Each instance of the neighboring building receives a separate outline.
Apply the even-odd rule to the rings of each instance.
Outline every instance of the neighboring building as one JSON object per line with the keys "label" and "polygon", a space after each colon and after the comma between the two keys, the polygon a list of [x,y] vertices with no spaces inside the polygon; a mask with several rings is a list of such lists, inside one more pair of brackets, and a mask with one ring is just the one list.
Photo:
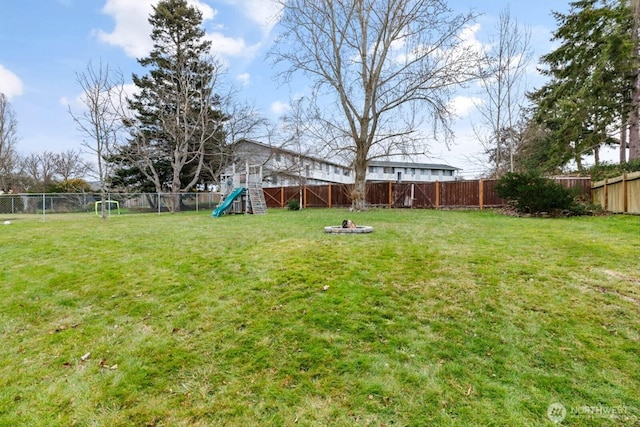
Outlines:
{"label": "neighboring building", "polygon": [[367,181],[392,181],[403,182],[401,181],[416,182],[451,181],[456,180],[458,168],[442,164],[435,164],[387,161],[370,161],[368,166],[367,175]]}
{"label": "neighboring building", "polygon": [[330,183],[345,184],[354,182],[352,168],[337,163],[301,154],[292,150],[272,146],[255,141],[243,139],[237,142],[235,148],[236,157],[239,161],[262,166],[263,182],[263,187],[271,187],[290,186],[302,184],[319,185]]}
{"label": "neighboring building", "polygon": [[[262,166],[263,182],[263,187],[271,187],[290,186],[302,184],[319,185],[331,183],[340,184],[350,184],[354,182],[355,175],[351,167],[323,159],[301,154],[292,150],[275,147],[252,140],[243,139],[236,143],[235,151],[238,161]],[[448,165],[384,161],[371,161],[368,166],[367,181],[405,181],[416,182],[449,181],[455,180],[459,169]]]}

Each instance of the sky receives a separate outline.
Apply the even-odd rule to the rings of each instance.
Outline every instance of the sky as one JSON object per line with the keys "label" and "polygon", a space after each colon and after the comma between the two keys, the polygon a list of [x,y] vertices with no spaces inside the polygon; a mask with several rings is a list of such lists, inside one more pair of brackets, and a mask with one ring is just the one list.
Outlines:
{"label": "sky", "polygon": [[[7,96],[18,121],[18,151],[22,154],[80,150],[85,136],[77,130],[69,111],[79,113],[78,97],[82,95],[75,74],[86,69],[88,63],[102,63],[121,71],[129,83],[132,72],[143,76],[145,70],[138,65],[137,59],[146,56],[152,47],[148,19],[156,0],[0,0],[0,91]],[[301,76],[290,86],[279,86],[274,76],[275,72],[265,54],[273,44],[276,8],[272,0],[188,0],[202,11],[208,40],[212,41],[212,51],[226,66],[225,79],[240,88],[238,98],[256,106],[267,118],[275,120],[287,110],[289,101],[293,95],[308,88],[310,83]],[[479,43],[486,43],[495,32],[500,13],[508,7],[512,18],[531,31],[531,46],[534,52],[527,79],[529,88],[539,87],[545,82],[536,69],[540,56],[553,50],[552,33],[557,27],[551,11],[568,12],[570,0],[449,0],[449,5],[457,12],[474,11],[481,14],[469,35]],[[434,141],[429,144],[429,156],[422,161],[448,164],[462,169],[462,176],[472,177],[482,171],[477,158],[481,148],[471,129],[478,124],[472,100],[478,97],[478,88],[473,86],[456,94],[455,103],[457,117],[454,123],[455,137],[449,148],[444,142]]]}

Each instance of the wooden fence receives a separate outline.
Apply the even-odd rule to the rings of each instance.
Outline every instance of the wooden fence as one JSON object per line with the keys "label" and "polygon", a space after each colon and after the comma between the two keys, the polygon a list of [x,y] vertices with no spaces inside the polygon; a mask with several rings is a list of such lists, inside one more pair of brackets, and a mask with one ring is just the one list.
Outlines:
{"label": "wooden fence", "polygon": [[640,214],[640,172],[634,172],[617,177],[607,179],[593,183],[591,192],[593,203],[601,206],[607,211],[617,213],[627,213]]}
{"label": "wooden fence", "polygon": [[[368,183],[366,193],[366,201],[369,206],[375,207],[398,208],[430,208],[437,209],[474,208],[479,209],[503,206],[506,202],[497,195],[494,190],[496,180],[481,180],[435,182],[421,183],[404,182],[400,183],[390,182]],[[291,199],[302,200],[302,207],[351,207],[351,185],[345,184],[331,184],[325,185],[263,188],[268,208],[282,208],[287,206]],[[584,194],[589,195],[591,190],[591,183],[589,178],[557,178],[556,181],[568,187],[578,186]]]}

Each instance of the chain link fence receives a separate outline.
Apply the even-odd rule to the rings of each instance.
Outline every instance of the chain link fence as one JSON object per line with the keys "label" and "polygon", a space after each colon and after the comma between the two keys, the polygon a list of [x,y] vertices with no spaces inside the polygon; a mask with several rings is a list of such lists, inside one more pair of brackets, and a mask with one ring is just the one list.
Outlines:
{"label": "chain link fence", "polygon": [[[101,213],[101,199],[99,193],[44,193],[38,194],[27,193],[23,194],[0,194],[0,214],[27,214],[42,215],[72,213],[94,213],[98,215]],[[108,193],[104,207],[112,214],[135,213],[167,212],[172,203],[179,203],[180,211],[190,211],[213,210],[220,201],[220,194],[211,192],[199,192],[195,193],[180,193],[176,195],[169,193]]]}

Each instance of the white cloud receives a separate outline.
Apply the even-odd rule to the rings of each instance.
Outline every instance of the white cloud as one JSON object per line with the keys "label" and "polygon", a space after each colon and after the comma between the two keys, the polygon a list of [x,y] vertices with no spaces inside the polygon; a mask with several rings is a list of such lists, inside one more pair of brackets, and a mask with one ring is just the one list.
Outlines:
{"label": "white cloud", "polygon": [[247,86],[250,84],[251,80],[251,75],[248,73],[243,73],[236,76],[236,80],[243,86]]}
{"label": "white cloud", "polygon": [[226,2],[241,10],[244,15],[252,21],[260,26],[264,34],[268,34],[277,22],[277,19],[281,12],[282,7],[279,3],[273,0],[226,0]]}
{"label": "white cloud", "polygon": [[291,108],[289,104],[280,101],[276,101],[271,104],[270,109],[272,113],[278,116],[281,116],[290,110]]}
{"label": "white cloud", "polygon": [[[127,55],[133,57],[144,57],[151,51],[153,44],[150,38],[151,28],[148,19],[153,11],[153,7],[159,0],[107,0],[101,12],[112,17],[116,23],[112,32],[107,32],[100,30],[95,31],[98,39],[106,43],[123,48]],[[190,4],[196,7],[201,11],[204,21],[213,19],[217,12],[208,5],[199,0],[189,0]]]}
{"label": "white cloud", "polygon": [[14,97],[23,94],[23,84],[20,78],[15,74],[1,65],[0,66],[0,93],[3,93],[9,100]]}
{"label": "white cloud", "polygon": [[252,57],[259,49],[261,45],[258,43],[252,46],[248,46],[243,38],[233,38],[227,37],[221,33],[215,32],[217,33],[211,33],[206,35],[206,39],[211,41],[211,53],[218,56],[224,57],[228,56],[243,57]]}
{"label": "white cloud", "polygon": [[482,99],[477,97],[457,96],[450,101],[449,107],[456,116],[461,117],[467,116],[476,106],[482,104]]}
{"label": "white cloud", "polygon": [[103,13],[112,17],[115,21],[115,25],[113,31],[109,33],[101,30],[96,31],[98,39],[106,43],[123,48],[126,54],[133,57],[142,57],[149,53],[153,45],[149,35],[151,31],[151,27],[147,20],[152,11],[152,4],[158,0],[139,0],[135,1],[125,0],[107,0],[107,2],[102,10]]}
{"label": "white cloud", "polygon": [[481,28],[480,24],[476,23],[476,24],[465,27],[460,33],[460,37],[462,41],[462,46],[465,48],[469,48],[476,52],[482,52],[486,49],[486,45],[479,40],[477,36]]}

